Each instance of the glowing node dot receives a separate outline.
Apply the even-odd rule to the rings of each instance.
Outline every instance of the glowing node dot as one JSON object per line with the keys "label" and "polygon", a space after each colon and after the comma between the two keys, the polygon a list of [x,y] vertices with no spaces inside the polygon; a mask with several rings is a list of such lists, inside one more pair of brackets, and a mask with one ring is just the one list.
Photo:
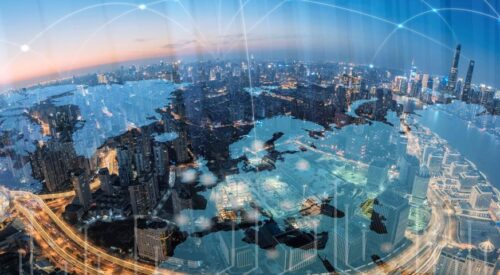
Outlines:
{"label": "glowing node dot", "polygon": [[437,9],[433,8],[432,10],[433,12],[437,12]]}
{"label": "glowing node dot", "polygon": [[27,45],[25,44],[21,46],[20,49],[22,52],[28,52],[30,49],[31,48]]}
{"label": "glowing node dot", "polygon": [[137,7],[141,10],[144,10],[148,7],[144,4],[141,4]]}
{"label": "glowing node dot", "polygon": [[369,64],[369,68],[374,68],[374,65],[373,64]]}
{"label": "glowing node dot", "polygon": [[403,24],[398,24],[398,28],[403,28]]}

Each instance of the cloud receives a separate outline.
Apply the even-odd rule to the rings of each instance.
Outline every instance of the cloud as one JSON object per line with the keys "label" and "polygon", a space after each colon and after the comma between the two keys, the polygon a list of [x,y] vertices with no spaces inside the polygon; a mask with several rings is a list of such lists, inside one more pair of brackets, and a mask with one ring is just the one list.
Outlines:
{"label": "cloud", "polygon": [[140,43],[149,41],[152,39],[146,38],[137,38],[136,37],[135,42],[139,42]]}
{"label": "cloud", "polygon": [[184,40],[182,41],[171,43],[166,44],[161,47],[165,48],[172,49],[182,48],[188,46],[197,42],[196,40]]}

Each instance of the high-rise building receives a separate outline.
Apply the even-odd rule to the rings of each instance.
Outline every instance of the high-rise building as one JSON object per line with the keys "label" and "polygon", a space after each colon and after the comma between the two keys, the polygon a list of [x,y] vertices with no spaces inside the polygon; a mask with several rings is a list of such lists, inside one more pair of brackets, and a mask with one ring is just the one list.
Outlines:
{"label": "high-rise building", "polygon": [[452,163],[460,160],[460,154],[450,150],[447,150],[444,155],[443,161],[443,165],[444,164],[450,165]]}
{"label": "high-rise building", "polygon": [[493,197],[493,191],[491,187],[490,186],[480,185],[475,185],[472,189],[469,202],[473,209],[478,210],[485,210],[489,208]]}
{"label": "high-rise building", "polygon": [[119,169],[118,174],[119,172],[120,184],[123,186],[128,186],[130,183],[132,179],[133,172],[132,168],[132,164],[130,156],[130,152],[126,146],[121,146],[117,148],[117,157]]}
{"label": "high-rise building", "polygon": [[168,149],[161,143],[155,143],[153,147],[154,165],[154,169],[157,175],[159,176],[163,176],[167,173],[168,169],[169,160]]}
{"label": "high-rise building", "polygon": [[388,165],[385,161],[380,159],[376,159],[370,163],[367,173],[367,185],[378,189],[381,189],[387,180],[388,169]]}
{"label": "high-rise building", "polygon": [[100,183],[101,188],[105,193],[109,195],[114,193],[114,189],[112,185],[111,175],[110,174],[108,168],[101,168],[98,172],[98,176]]}
{"label": "high-rise building", "polygon": [[449,171],[450,176],[454,177],[458,177],[460,173],[467,171],[468,167],[468,165],[466,162],[460,161],[457,160],[457,161],[452,162],[450,166]]}
{"label": "high-rise building", "polygon": [[406,86],[407,78],[404,76],[396,76],[392,84],[392,89],[395,94],[398,94],[406,91]]}
{"label": "high-rise building", "polygon": [[172,227],[167,221],[159,220],[161,219],[147,220],[142,218],[137,220],[137,229],[136,233],[137,239],[137,253],[139,257],[158,262],[167,260],[168,254],[172,249],[171,245]]}
{"label": "high-rise building", "polygon": [[90,184],[86,176],[82,171],[77,171],[79,172],[72,173],[71,176],[71,181],[75,190],[79,205],[83,206],[84,210],[88,210],[90,206],[92,201],[92,195],[90,187]]}
{"label": "high-rise building", "polygon": [[363,233],[361,229],[355,223],[351,223],[347,222],[342,225],[337,226],[333,232],[332,240],[334,240],[333,247],[333,256],[338,262],[343,264],[347,266],[351,265],[362,258],[363,254],[361,252],[366,250],[363,247]]}
{"label": "high-rise building", "polygon": [[414,179],[416,174],[419,170],[419,165],[420,167],[419,161],[416,157],[408,154],[406,154],[402,159],[400,165],[399,178],[398,178],[401,185],[405,186],[407,191],[410,191],[412,188]]}
{"label": "high-rise building", "polygon": [[410,206],[407,199],[406,199],[391,189],[388,189],[375,198],[370,226],[372,237],[370,238],[374,243],[375,247],[379,245],[380,249],[390,251],[400,244],[404,239],[410,210]]}
{"label": "high-rise building", "polygon": [[427,161],[427,166],[431,175],[435,175],[439,174],[442,170],[443,157],[443,153],[441,152],[436,152],[431,154],[430,154]]}
{"label": "high-rise building", "polygon": [[471,191],[473,186],[477,184],[479,179],[480,178],[478,174],[473,172],[463,172],[459,174],[459,188],[461,192],[469,192]]}
{"label": "high-rise building", "polygon": [[432,87],[432,84],[429,88],[429,80],[431,80],[430,76],[428,75],[430,74],[423,74],[422,77],[421,81],[422,83],[422,92],[425,92],[427,89]]}
{"label": "high-rise building", "polygon": [[159,192],[158,183],[155,178],[151,174],[147,174],[142,176],[137,179],[134,185],[129,186],[130,201],[132,209],[134,215],[147,215],[154,208],[157,203],[159,199]]}
{"label": "high-rise building", "polygon": [[34,174],[44,180],[47,188],[50,192],[54,192],[63,190],[69,182],[70,176],[69,172],[73,168],[76,155],[72,142],[62,142],[50,141],[45,144],[37,147],[36,153],[32,156],[32,165]]}
{"label": "high-rise building", "polygon": [[437,77],[437,76],[433,78],[433,80],[432,91],[436,91],[439,90],[440,84],[441,86],[441,81],[439,77]]}
{"label": "high-rise building", "polygon": [[422,205],[425,200],[426,200],[427,196],[428,184],[429,184],[430,176],[428,168],[425,166],[421,166],[419,171],[415,176],[414,182],[413,184],[411,201],[413,205]]}
{"label": "high-rise building", "polygon": [[188,161],[191,159],[189,154],[188,151],[188,140],[187,135],[188,134],[183,131],[182,130],[179,134],[178,138],[174,139],[172,142],[172,146],[174,150],[176,157],[176,161],[179,163],[183,163]]}
{"label": "high-rise building", "polygon": [[490,275],[494,274],[495,266],[498,258],[498,254],[493,244],[489,241],[484,241],[478,245],[477,249],[468,250],[456,248],[448,247],[443,248],[439,257],[434,274],[438,275],[453,274],[479,274]]}
{"label": "high-rise building", "polygon": [[470,60],[467,73],[465,80],[465,81],[461,96],[461,100],[467,102],[469,99],[471,91],[471,82],[474,68],[475,62],[474,60]]}
{"label": "high-rise building", "polygon": [[437,148],[434,146],[426,144],[423,151],[421,161],[422,159],[422,163],[427,163],[429,157],[431,153],[435,152]]}
{"label": "high-rise building", "polygon": [[457,96],[460,97],[462,89],[463,89],[463,80],[462,78],[458,78],[456,85],[454,96],[455,95]]}
{"label": "high-rise building", "polygon": [[458,72],[459,59],[460,59],[461,46],[459,43],[456,48],[451,67],[448,80],[448,84],[447,88],[448,92],[453,93],[455,92]]}
{"label": "high-rise building", "polygon": [[144,156],[141,150],[138,148],[134,154],[134,163],[135,171],[140,175],[146,172],[147,168],[146,167]]}

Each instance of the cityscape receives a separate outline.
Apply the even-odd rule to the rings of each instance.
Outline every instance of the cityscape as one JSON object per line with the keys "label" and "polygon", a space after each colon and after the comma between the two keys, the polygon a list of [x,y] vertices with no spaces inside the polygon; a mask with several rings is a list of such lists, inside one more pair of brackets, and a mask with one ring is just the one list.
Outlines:
{"label": "cityscape", "polygon": [[[454,4],[444,1],[415,1],[420,13],[410,4],[388,2],[369,10],[369,1],[212,1],[201,2],[180,0],[144,3],[99,1],[86,4],[52,22],[28,43],[8,42],[19,51],[4,54],[12,58],[0,80],[0,187],[0,274],[500,274],[500,93],[497,70],[500,60],[500,1],[459,1]],[[177,11],[192,23],[194,39],[169,40],[161,54],[121,60],[117,55],[131,45],[116,46],[112,62],[102,61],[91,66],[55,68],[59,61],[50,62],[51,51],[44,60],[52,64],[23,65],[22,52],[40,57],[35,41],[61,24],[62,28],[52,39],[79,37],[77,26],[74,37],[64,29],[64,21],[92,9],[106,9],[118,4],[131,9],[115,17],[108,13],[105,23],[79,44],[97,44],[91,38],[123,19],[122,28],[142,23],[142,17],[127,19],[134,11],[164,15],[168,26],[183,29],[183,21],[174,19]],[[303,36],[299,27],[284,33],[268,23],[269,36],[259,37],[251,32],[269,17],[284,18],[284,22],[297,27],[290,16],[305,16],[295,9],[321,13],[344,12],[356,16],[341,24],[365,24],[358,16],[393,24],[388,36],[371,50],[374,56],[360,61],[356,54],[339,58],[305,42],[318,38]],[[448,32],[444,43],[426,35],[409,21],[420,15],[436,19]],[[462,21],[447,16],[452,12],[483,19],[493,26],[478,24],[481,34],[461,36]],[[213,5],[221,41],[214,46],[208,15],[200,15],[197,9],[208,9]],[[60,53],[82,63],[95,58],[90,50],[87,58],[83,47]],[[387,42],[403,48],[411,44],[425,52],[416,54],[382,50]],[[408,11],[399,22],[370,12],[393,9]],[[241,33],[222,35],[222,17],[232,25],[240,24]],[[419,40],[399,42],[398,30],[416,35]],[[345,51],[326,38],[327,46],[340,52]],[[334,24],[318,16],[318,26]],[[9,32],[0,33],[0,43],[9,39]],[[304,47],[310,56],[292,53]],[[445,57],[430,52],[437,45]],[[11,2],[1,9],[19,10]],[[488,43],[483,53],[474,44]],[[165,15],[154,6],[166,4]],[[233,48],[235,52],[224,56],[219,53]],[[354,52],[364,49],[347,44]],[[280,38],[290,47],[283,50]],[[215,56],[204,53],[213,48]],[[266,12],[256,12],[265,4]]]}

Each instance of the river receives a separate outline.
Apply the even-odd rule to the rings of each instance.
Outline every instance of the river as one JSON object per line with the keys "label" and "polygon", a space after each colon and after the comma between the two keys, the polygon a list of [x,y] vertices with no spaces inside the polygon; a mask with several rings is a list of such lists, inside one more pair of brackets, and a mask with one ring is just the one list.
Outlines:
{"label": "river", "polygon": [[475,116],[483,109],[475,105],[465,104],[462,102],[456,101],[448,105],[432,105],[415,112],[420,116],[416,118],[418,122],[447,141],[451,146],[457,150],[465,157],[474,163],[480,171],[486,175],[491,184],[500,189],[500,137],[492,132],[494,128],[500,128],[500,118],[489,115]]}

